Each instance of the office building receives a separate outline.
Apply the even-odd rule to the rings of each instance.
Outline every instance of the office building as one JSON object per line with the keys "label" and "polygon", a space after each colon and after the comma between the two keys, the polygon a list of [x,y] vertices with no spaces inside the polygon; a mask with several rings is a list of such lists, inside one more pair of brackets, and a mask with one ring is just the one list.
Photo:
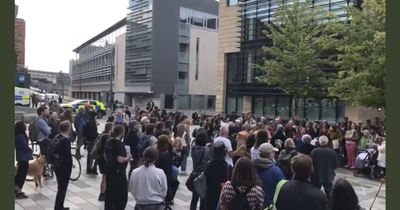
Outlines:
{"label": "office building", "polygon": [[124,78],[124,90],[119,93],[115,92],[116,99],[126,103],[133,102],[141,105],[151,99],[155,102],[156,106],[169,109],[173,108],[180,109],[215,109],[216,64],[218,33],[218,15],[219,3],[214,0],[175,0],[171,1],[153,0],[131,0],[129,6],[129,13],[127,17],[125,69]]}
{"label": "office building", "polygon": [[69,93],[70,85],[70,78],[68,73],[63,73],[59,71],[52,71],[32,70],[28,69],[27,72],[30,76],[30,86],[38,89],[43,90],[49,93],[57,93],[61,95],[70,96],[70,91]]}
{"label": "office building", "polygon": [[[278,7],[277,2],[272,0],[250,0],[246,1],[230,0],[220,0],[219,21],[219,36],[216,93],[217,100],[216,105],[216,111],[224,110],[228,113],[234,112],[238,114],[252,112],[257,117],[264,115],[269,117],[282,116],[285,120],[293,115],[293,97],[266,84],[261,84],[254,79],[261,73],[252,67],[252,64],[262,62],[263,57],[261,47],[272,44],[270,40],[266,39],[262,31],[266,28],[265,24],[272,20],[274,9]],[[314,120],[342,121],[344,116],[348,116],[352,121],[364,120],[378,116],[383,117],[383,112],[371,109],[351,107],[333,98],[309,98],[300,100],[297,116],[300,118],[307,117]],[[346,14],[345,6],[353,6],[353,0],[314,0],[312,3],[334,12],[340,17],[344,18]],[[326,71],[336,71],[339,69],[327,68]]]}
{"label": "office building", "polygon": [[76,55],[75,59],[70,60],[70,67],[69,71],[71,79],[71,90],[73,98],[81,98],[99,100],[107,104],[113,96],[109,94],[110,90],[114,91],[115,79],[118,75],[119,71],[123,72],[119,61],[125,61],[125,38],[126,18],[124,18],[119,21],[102,32],[90,39],[73,50]]}
{"label": "office building", "polygon": [[16,68],[25,68],[25,31],[26,27],[25,24],[25,20],[20,18],[16,18],[15,21],[15,64]]}

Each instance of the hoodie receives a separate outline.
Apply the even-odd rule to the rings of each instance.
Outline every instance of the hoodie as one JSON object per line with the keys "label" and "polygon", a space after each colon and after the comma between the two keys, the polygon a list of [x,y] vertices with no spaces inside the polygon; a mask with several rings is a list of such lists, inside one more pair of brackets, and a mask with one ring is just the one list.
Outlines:
{"label": "hoodie", "polygon": [[260,158],[253,161],[258,175],[262,182],[262,188],[265,193],[264,203],[264,207],[265,207],[269,206],[272,202],[278,182],[285,179],[285,177],[283,173],[279,167],[270,159],[266,158]]}

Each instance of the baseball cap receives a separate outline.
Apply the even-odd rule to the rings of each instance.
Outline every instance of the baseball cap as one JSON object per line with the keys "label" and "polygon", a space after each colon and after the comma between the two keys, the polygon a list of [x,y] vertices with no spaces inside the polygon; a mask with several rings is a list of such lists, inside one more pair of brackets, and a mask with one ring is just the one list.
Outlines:
{"label": "baseball cap", "polygon": [[273,145],[269,143],[264,143],[260,145],[258,149],[259,151],[259,153],[265,154],[273,152],[277,152],[280,150],[277,148],[273,147]]}

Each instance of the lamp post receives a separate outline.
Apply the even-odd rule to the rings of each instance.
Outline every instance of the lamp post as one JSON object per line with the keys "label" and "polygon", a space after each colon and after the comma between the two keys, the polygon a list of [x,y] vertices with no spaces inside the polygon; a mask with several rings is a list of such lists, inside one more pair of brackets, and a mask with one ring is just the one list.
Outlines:
{"label": "lamp post", "polygon": [[109,86],[110,84],[109,91],[109,101],[111,109],[113,109],[113,80],[114,70],[115,50],[115,46],[113,46],[111,50],[110,65],[110,82]]}

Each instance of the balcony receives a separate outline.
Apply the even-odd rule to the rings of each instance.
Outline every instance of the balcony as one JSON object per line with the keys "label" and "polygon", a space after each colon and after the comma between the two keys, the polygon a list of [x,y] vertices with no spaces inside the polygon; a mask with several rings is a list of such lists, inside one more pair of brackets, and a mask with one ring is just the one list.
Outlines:
{"label": "balcony", "polygon": [[178,94],[181,95],[185,95],[189,94],[188,87],[188,81],[186,80],[178,80],[178,84],[177,86],[178,90]]}
{"label": "balcony", "polygon": [[190,25],[185,23],[180,23],[179,34],[182,36],[188,36],[186,37],[190,36]]}
{"label": "balcony", "polygon": [[189,63],[189,52],[179,52],[179,62],[182,63]]}
{"label": "balcony", "polygon": [[190,44],[190,38],[185,36],[180,35],[179,38],[179,43],[188,44]]}

